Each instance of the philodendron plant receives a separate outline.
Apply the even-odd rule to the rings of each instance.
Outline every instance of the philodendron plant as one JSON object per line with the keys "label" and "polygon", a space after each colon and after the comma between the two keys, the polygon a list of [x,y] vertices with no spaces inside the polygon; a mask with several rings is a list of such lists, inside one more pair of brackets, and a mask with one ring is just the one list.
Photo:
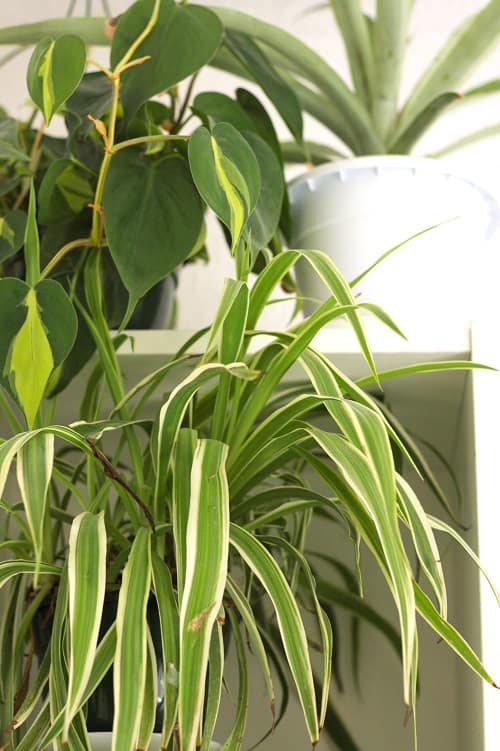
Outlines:
{"label": "philodendron plant", "polygon": [[[93,248],[104,248],[102,268],[106,319],[111,328],[125,325],[143,296],[183,264],[205,254],[205,202],[198,184],[203,166],[203,143],[208,138],[219,144],[216,158],[223,161],[229,155],[238,170],[243,163],[253,175],[248,191],[241,196],[252,216],[246,230],[251,238],[252,265],[261,263],[259,253],[280,250],[279,223],[287,220],[282,154],[271,120],[255,95],[240,89],[237,100],[218,93],[198,94],[192,103],[192,89],[200,69],[212,59],[223,40],[223,26],[216,15],[202,6],[178,6],[167,0],[136,1],[114,24],[107,24],[111,47],[108,67],[89,58],[84,38],[74,34],[41,35],[28,65],[27,85],[35,109],[25,122],[6,116],[0,118],[0,257],[2,277],[16,276],[29,282],[23,262],[23,247],[31,182],[36,187],[42,278],[57,279],[78,302],[83,303],[82,261]],[[90,357],[94,344],[83,315],[77,310],[79,321],[77,340],[53,387],[61,389]],[[49,136],[46,129],[56,116],[64,117],[65,137]],[[227,225],[231,219],[222,206],[219,212],[221,222]],[[187,77],[190,83],[180,91],[176,85]],[[301,114],[297,105],[297,129],[301,128]],[[192,135],[185,134],[187,122]]]}

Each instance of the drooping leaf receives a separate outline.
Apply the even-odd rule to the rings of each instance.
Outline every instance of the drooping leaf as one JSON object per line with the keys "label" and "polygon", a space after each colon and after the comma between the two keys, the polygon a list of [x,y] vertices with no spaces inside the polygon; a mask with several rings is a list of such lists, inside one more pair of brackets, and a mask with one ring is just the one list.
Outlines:
{"label": "drooping leaf", "polygon": [[114,262],[134,304],[155,284],[165,277],[187,259],[199,236],[203,219],[202,206],[188,169],[183,159],[174,157],[155,162],[136,149],[126,148],[113,157],[106,182],[103,198],[106,235]]}
{"label": "drooping leaf", "polygon": [[180,612],[179,728],[180,746],[185,751],[194,751],[202,712],[205,680],[212,630],[222,604],[227,574],[229,545],[229,492],[225,469],[228,447],[217,440],[204,439],[199,441],[193,460],[191,483],[191,497],[186,535],[187,539],[187,554],[185,583]]}
{"label": "drooping leaf", "polygon": [[4,214],[0,219],[0,263],[6,260],[17,252],[23,246],[26,223],[26,214],[19,209],[15,209]]}
{"label": "drooping leaf", "polygon": [[250,146],[234,127],[226,123],[219,123],[213,129],[211,133],[204,127],[199,128],[190,139],[189,148],[189,160],[192,174],[197,187],[204,200],[231,232],[233,254],[243,233],[248,219],[255,207],[258,199],[261,185],[259,165]]}
{"label": "drooping leaf", "polygon": [[[148,60],[125,71],[122,76],[121,100],[128,116],[132,116],[143,102],[155,95],[173,86],[198,70],[210,61],[221,42],[223,29],[218,17],[207,8],[193,5],[180,5],[171,0],[161,0],[157,21],[151,31],[135,52],[134,59],[150,56]],[[119,63],[130,47],[144,30],[152,15],[155,0],[138,0],[121,16],[114,32],[111,51],[111,64],[113,68]]]}
{"label": "drooping leaf", "polygon": [[46,124],[50,122],[53,115],[74,91],[78,85],[83,75],[86,62],[86,50],[85,45],[81,38],[71,35],[64,35],[56,39],[46,38],[40,41],[33,53],[28,66],[27,79],[29,92],[33,100],[43,113]]}
{"label": "drooping leaf", "polygon": [[285,652],[298,692],[308,730],[312,743],[317,742],[319,730],[314,688],[306,634],[297,603],[282,571],[267,549],[252,535],[233,523],[230,528],[230,540],[245,562],[261,582],[271,599],[276,616]]}

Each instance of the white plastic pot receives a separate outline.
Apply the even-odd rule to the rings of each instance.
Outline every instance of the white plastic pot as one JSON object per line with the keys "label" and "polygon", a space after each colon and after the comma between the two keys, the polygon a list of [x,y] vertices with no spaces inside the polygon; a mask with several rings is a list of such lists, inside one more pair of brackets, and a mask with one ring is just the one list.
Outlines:
{"label": "white plastic pot", "polygon": [[[361,157],[318,167],[292,181],[289,187],[294,234],[291,247],[322,250],[327,252],[349,281],[371,265],[386,251],[419,232],[435,225],[441,226],[410,240],[367,275],[355,289],[359,300],[379,304],[402,325],[425,319],[442,322],[447,319],[455,325],[467,325],[471,317],[482,274],[487,273],[487,252],[499,252],[488,241],[500,225],[500,208],[493,198],[471,182],[448,172],[443,164],[435,160],[400,156]],[[303,295],[310,300],[304,304],[308,314],[316,307],[315,301],[325,299],[327,292],[306,261],[297,266],[297,280]]]}

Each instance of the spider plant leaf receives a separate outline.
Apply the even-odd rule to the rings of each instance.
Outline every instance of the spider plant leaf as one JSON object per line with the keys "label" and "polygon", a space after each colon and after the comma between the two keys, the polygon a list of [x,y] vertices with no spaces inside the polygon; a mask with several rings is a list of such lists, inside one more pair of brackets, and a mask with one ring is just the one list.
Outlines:
{"label": "spider plant leaf", "polygon": [[482,573],[489,585],[499,605],[500,605],[500,592],[495,583],[492,576],[488,572],[477,555],[460,534],[449,525],[443,521],[431,515],[428,515],[428,519],[431,526],[435,530],[446,533],[460,545]]}
{"label": "spider plant leaf", "polygon": [[337,25],[341,33],[349,64],[349,68],[356,92],[363,102],[367,110],[370,110],[373,103],[376,84],[374,52],[369,28],[359,0],[330,0],[330,7],[335,17]]}
{"label": "spider plant leaf", "polygon": [[284,161],[288,164],[302,164],[309,162],[315,166],[334,161],[338,159],[347,159],[348,155],[337,150],[327,145],[311,141],[305,141],[304,146],[300,147],[294,142],[286,141],[288,142],[281,142],[281,148]]}
{"label": "spider plant leaf", "polygon": [[432,61],[415,86],[403,108],[396,137],[406,130],[410,122],[432,101],[445,92],[457,89],[482,57],[486,54],[497,39],[500,32],[500,0],[490,0],[480,10],[466,19],[451,35]]}
{"label": "spider plant leaf", "polygon": [[456,92],[444,92],[428,103],[421,111],[417,113],[412,121],[408,123],[406,129],[398,134],[397,138],[393,141],[389,142],[388,147],[389,152],[393,154],[408,154],[421,137],[440,116],[445,109],[458,100],[462,99],[462,95]]}
{"label": "spider plant leaf", "polygon": [[393,460],[389,442],[382,418],[377,414],[353,402],[357,420],[356,426],[360,431],[359,437],[361,448],[357,448],[340,435],[309,428],[310,433],[330,458],[336,462],[342,475],[374,524],[385,564],[384,571],[398,610],[402,636],[403,676],[403,690],[405,703],[410,704],[411,670],[416,639],[415,606],[412,584],[412,573],[399,531],[397,515],[395,474]]}
{"label": "spider plant leaf", "polygon": [[298,692],[306,724],[312,743],[316,743],[318,739],[319,729],[311,665],[309,656],[306,633],[295,598],[282,571],[267,549],[250,533],[232,523],[230,529],[230,542],[262,584],[271,599],[276,615],[280,633],[288,663]]}
{"label": "spider plant leaf", "polygon": [[260,169],[254,152],[244,137],[230,123],[217,123],[210,132],[204,127],[198,128],[190,138],[188,152],[192,176],[200,194],[206,202],[230,231],[232,240],[231,250],[234,254],[245,229],[247,222],[257,203],[261,187]]}
{"label": "spider plant leaf", "polygon": [[[94,692],[112,666],[115,655],[116,645],[116,626],[113,624],[98,645],[88,683],[81,700],[83,706]],[[50,726],[40,743],[40,748],[45,748],[57,738],[63,731],[65,712],[64,707],[55,718],[51,720]]]}
{"label": "spider plant leaf", "polygon": [[0,588],[4,586],[11,578],[25,574],[43,574],[56,576],[60,576],[62,571],[59,567],[43,563],[30,560],[15,559],[0,562]]}
{"label": "spider plant leaf", "polygon": [[401,476],[397,476],[398,505],[402,516],[411,534],[415,551],[421,566],[433,590],[439,604],[440,615],[446,620],[447,616],[447,593],[443,570],[440,559],[440,553],[432,529],[430,522],[420,502],[412,488]]}
{"label": "spider plant leaf", "polygon": [[272,676],[269,661],[264,643],[260,634],[251,605],[249,601],[241,589],[232,577],[228,575],[227,584],[227,591],[234,603],[234,605],[240,616],[247,633],[248,641],[251,646],[253,654],[257,657],[264,681],[269,702],[273,724],[275,716],[275,694]]}
{"label": "spider plant leaf", "polygon": [[103,513],[96,515],[85,512],[76,517],[71,527],[69,541],[68,574],[69,598],[69,629],[70,639],[68,691],[63,734],[63,742],[67,742],[71,723],[81,707],[81,701],[90,677],[95,656],[104,601],[106,578],[106,549],[107,541]]}
{"label": "spider plant leaf", "polygon": [[[179,599],[183,597],[187,555],[187,538],[186,534],[190,504],[191,486],[191,474],[193,459],[197,443],[197,432],[187,428],[180,428],[176,444],[174,462],[172,498],[172,515],[176,557],[177,588]],[[178,660],[175,665],[178,671]]]}
{"label": "spider plant leaf", "polygon": [[42,704],[32,724],[24,736],[16,746],[16,751],[32,751],[36,748],[45,748],[40,742],[51,723],[50,708],[50,704],[48,698]]}
{"label": "spider plant leaf", "polygon": [[274,68],[260,47],[255,43],[250,35],[228,30],[225,37],[225,44],[235,56],[249,71],[252,77],[274,105],[286,124],[297,143],[301,143],[303,138],[303,128],[302,113],[294,91],[280,75],[278,71]]}
{"label": "spider plant leaf", "polygon": [[220,706],[223,679],[224,663],[224,647],[222,629],[222,623],[216,622],[212,634],[209,653],[209,670],[205,716],[204,720],[202,741],[200,751],[210,751]]}
{"label": "spider plant leaf", "polygon": [[[42,434],[38,433],[32,436],[18,451],[17,468],[17,480],[20,491],[33,544],[36,562],[40,564],[45,557],[44,545],[46,530],[46,522],[48,502],[48,490],[52,475],[54,456],[54,436],[48,433]],[[38,574],[34,576],[34,588],[38,587]],[[51,551],[47,551],[47,557],[51,556]]]}
{"label": "spider plant leaf", "polygon": [[147,604],[150,591],[151,573],[151,530],[142,526],[137,532],[123,573],[118,602],[116,622],[117,640],[113,674],[115,712],[113,722],[112,751],[135,751],[142,713],[145,686],[147,655]]}
{"label": "spider plant leaf", "polygon": [[143,707],[137,743],[137,749],[141,750],[149,748],[155,725],[158,691],[158,674],[156,656],[150,631],[148,628],[147,639],[147,652],[146,673],[144,697]]}
{"label": "spider plant leaf", "polygon": [[397,110],[402,68],[406,50],[407,33],[414,0],[377,0],[376,13],[371,30],[373,45],[374,66],[373,75],[375,92],[373,100],[373,117],[378,133],[385,142],[388,133],[393,126]]}
{"label": "spider plant leaf", "polygon": [[179,729],[180,745],[186,751],[194,751],[203,708],[204,689],[212,630],[222,604],[227,574],[229,542],[229,493],[225,469],[228,447],[218,441],[204,439],[199,441],[193,458],[190,505],[186,536],[186,550],[187,554],[185,583],[180,609]]}
{"label": "spider plant leaf", "polygon": [[[160,621],[164,670],[164,702],[161,746],[167,747],[176,723],[178,699],[179,649],[179,617],[178,608],[170,571],[165,563],[157,554],[153,553],[152,566],[154,590],[157,603]],[[178,561],[179,552],[176,539],[176,552]]]}
{"label": "spider plant leaf", "polygon": [[240,751],[244,735],[247,717],[249,696],[247,659],[239,623],[234,613],[230,610],[228,611],[232,629],[231,632],[235,642],[239,676],[239,686],[238,691],[236,716],[229,736],[226,741],[222,746],[221,751]]}
{"label": "spider plant leaf", "polygon": [[28,89],[31,97],[43,114],[46,125],[50,123],[53,115],[63,104],[75,90],[83,76],[86,63],[86,49],[83,40],[77,36],[69,35],[63,35],[55,39],[49,38],[42,39],[35,48],[28,65],[27,76]]}
{"label": "spider plant leaf", "polygon": [[279,547],[284,550],[286,555],[295,561],[302,572],[308,593],[312,598],[317,619],[321,638],[322,666],[323,666],[321,686],[322,686],[319,717],[319,727],[321,732],[324,724],[328,703],[331,680],[333,647],[333,634],[330,622],[320,604],[316,589],[316,582],[306,559],[299,549],[283,538],[265,536],[261,538],[262,542]]}
{"label": "spider plant leaf", "polygon": [[423,591],[416,582],[413,582],[416,606],[420,614],[437,634],[442,639],[451,647],[471,669],[488,683],[497,687],[493,679],[484,667],[481,661],[470,646],[454,627],[444,619],[440,615],[429,598]]}
{"label": "spider plant leaf", "polygon": [[[446,371],[460,370],[473,370],[477,369],[482,370],[496,371],[495,368],[479,363],[469,361],[454,360],[456,361],[446,361],[417,363],[409,365],[377,372],[377,377],[379,381],[387,380],[405,375]],[[356,380],[356,385],[364,388],[376,382],[373,375],[368,375]]]}
{"label": "spider plant leaf", "polygon": [[247,522],[243,526],[248,531],[253,531],[262,527],[268,526],[277,520],[286,518],[289,514],[294,514],[301,511],[314,509],[320,504],[319,500],[312,501],[310,500],[294,500],[280,505],[264,514],[258,516],[252,520]]}
{"label": "spider plant leaf", "polygon": [[326,601],[349,612],[363,621],[368,623],[376,629],[383,635],[394,650],[399,659],[401,657],[401,640],[399,634],[390,621],[383,616],[369,604],[365,598],[353,592],[337,587],[325,579],[317,578],[317,591],[321,602]]}
{"label": "spider plant leaf", "polygon": [[156,445],[153,444],[152,455],[156,465],[156,477],[155,498],[157,503],[165,490],[166,475],[172,456],[173,449],[182,421],[190,402],[201,387],[217,376],[228,373],[237,378],[248,380],[255,378],[258,374],[252,371],[243,363],[234,363],[226,365],[211,363],[194,369],[177,387],[172,390],[168,399],[162,407],[159,414],[158,427]]}
{"label": "spider plant leaf", "polygon": [[49,680],[50,658],[50,645],[45,651],[33,681],[21,705],[18,709],[12,722],[12,729],[18,728],[31,716],[35,709],[39,709],[39,703],[43,693],[46,697],[48,678]]}

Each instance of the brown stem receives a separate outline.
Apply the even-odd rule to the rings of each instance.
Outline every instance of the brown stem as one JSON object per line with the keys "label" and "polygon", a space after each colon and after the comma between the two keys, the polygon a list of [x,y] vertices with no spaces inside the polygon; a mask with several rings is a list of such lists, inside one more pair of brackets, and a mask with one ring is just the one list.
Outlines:
{"label": "brown stem", "polygon": [[178,132],[179,127],[180,127],[191,97],[195,83],[199,74],[198,70],[191,78],[183,100],[178,114],[174,119],[174,123],[172,127],[171,133],[174,134]]}
{"label": "brown stem", "polygon": [[146,505],[130,486],[122,477],[102,451],[98,448],[94,439],[87,437],[86,441],[91,448],[94,456],[101,464],[103,468],[105,476],[106,476],[119,485],[129,494],[141,509],[153,532],[155,532],[155,525],[154,520],[149,510]]}

